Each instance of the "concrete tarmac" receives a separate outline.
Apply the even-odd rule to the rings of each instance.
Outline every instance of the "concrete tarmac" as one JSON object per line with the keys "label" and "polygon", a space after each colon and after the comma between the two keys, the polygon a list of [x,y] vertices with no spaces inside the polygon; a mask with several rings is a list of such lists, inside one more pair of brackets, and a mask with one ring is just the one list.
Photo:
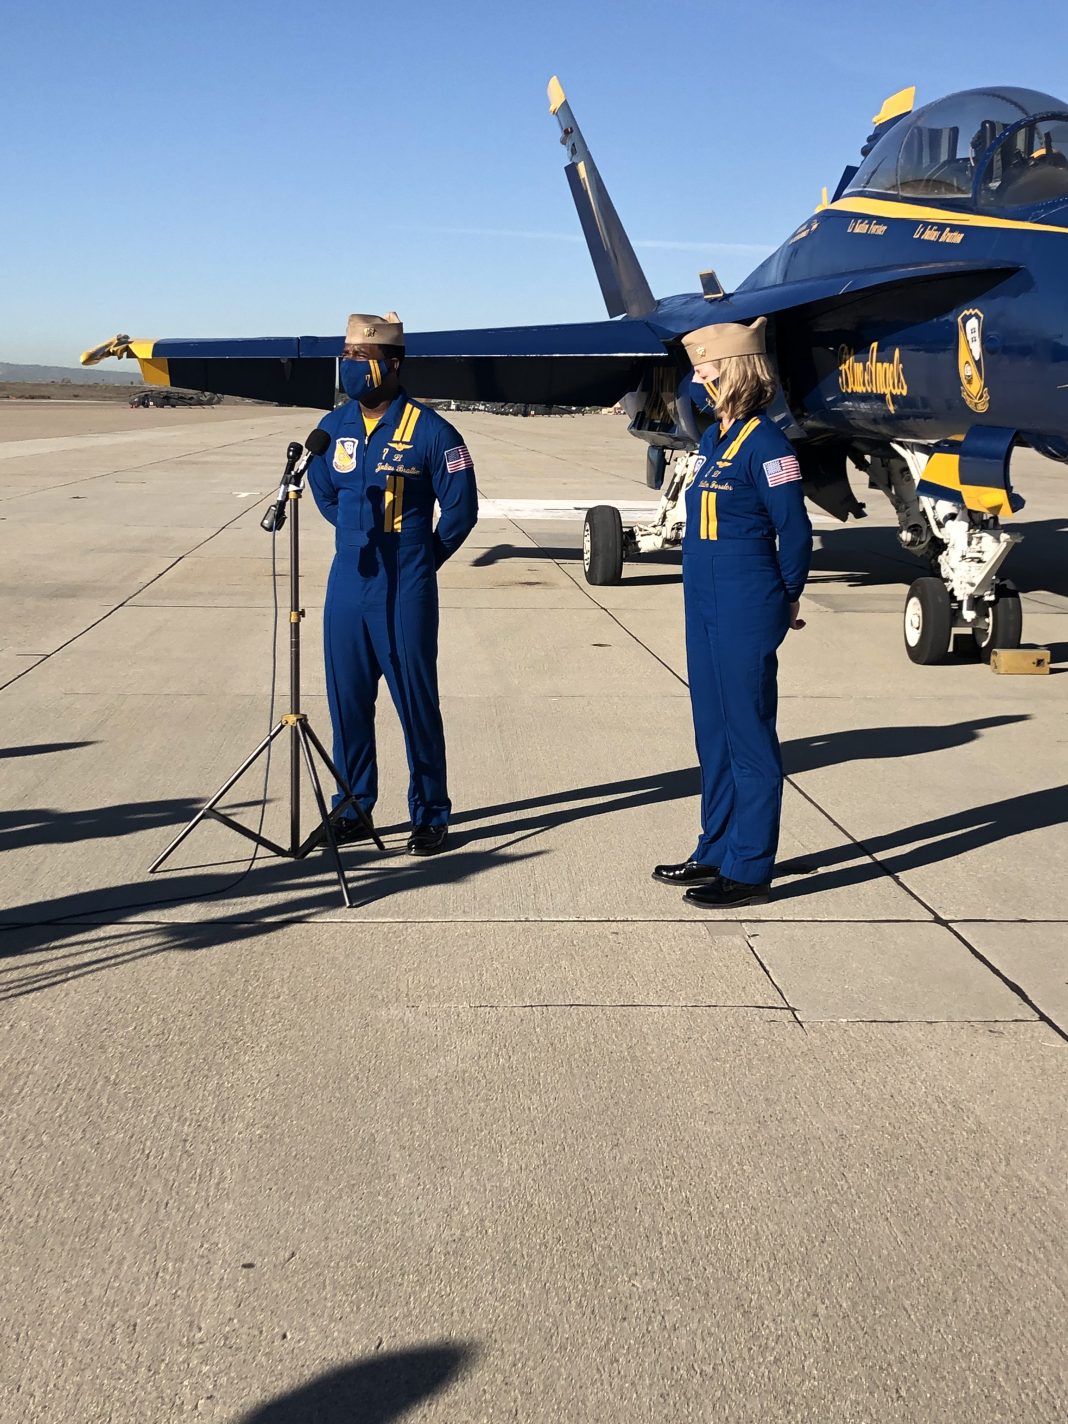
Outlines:
{"label": "concrete tarmac", "polygon": [[[383,690],[379,731],[385,857],[359,846],[344,853],[356,907],[343,909],[328,858],[274,860],[219,824],[202,825],[158,876],[145,867],[268,730],[272,676],[272,546],[258,525],[292,439],[306,435],[318,413],[247,407],[165,411],[10,402],[0,405],[0,546],[2,550],[0,963],[3,1330],[0,1419],[45,1424],[292,1421],[687,1421],[1025,1424],[1066,1418],[1065,1122],[1068,602],[1065,470],[1024,453],[1013,472],[1028,505],[1008,571],[1025,595],[1025,641],[1053,649],[1053,676],[1000,678],[978,662],[913,668],[900,641],[903,591],[921,569],[896,547],[893,518],[874,492],[863,524],[821,524],[806,619],[782,649],[780,730],[789,774],[775,899],[757,911],[710,917],[648,878],[655,861],[686,857],[696,838],[698,786],[685,672],[678,556],[629,564],[621,587],[586,586],[573,504],[646,505],[642,450],[613,416],[534,419],[456,415],[475,456],[487,516],[441,575],[441,677],[455,815],[451,851],[429,862],[406,857],[406,768],[396,718]],[[309,498],[302,504],[304,708],[329,742],[319,637],[332,538]],[[288,548],[282,535],[273,576],[280,605],[275,713],[286,709]],[[288,840],[288,748],[272,760],[265,831]],[[264,784],[262,760],[230,794],[230,812],[257,826]]]}

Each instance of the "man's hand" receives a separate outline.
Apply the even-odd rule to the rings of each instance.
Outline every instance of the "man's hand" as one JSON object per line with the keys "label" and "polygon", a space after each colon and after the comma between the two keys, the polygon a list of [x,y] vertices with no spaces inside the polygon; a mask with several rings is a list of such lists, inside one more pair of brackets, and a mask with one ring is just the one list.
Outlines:
{"label": "man's hand", "polygon": [[803,629],[806,625],[805,620],[799,617],[800,601],[790,603],[790,615],[789,628],[792,630],[798,630]]}

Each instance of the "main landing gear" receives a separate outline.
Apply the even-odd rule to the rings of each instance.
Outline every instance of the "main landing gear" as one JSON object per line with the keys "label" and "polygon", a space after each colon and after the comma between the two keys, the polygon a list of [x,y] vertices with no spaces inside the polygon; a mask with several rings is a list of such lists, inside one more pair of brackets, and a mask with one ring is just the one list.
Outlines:
{"label": "main landing gear", "polygon": [[988,663],[995,648],[1019,648],[1022,635],[1022,608],[1019,595],[1009,582],[995,584],[992,595],[980,601],[970,624],[963,618],[963,605],[954,603],[949,590],[941,579],[929,576],[916,579],[909,589],[905,604],[903,628],[906,651],[911,661],[922,666],[943,662],[952,644],[953,651],[967,655],[970,651]]}
{"label": "main landing gear", "polygon": [[966,507],[960,500],[919,493],[930,454],[924,450],[895,444],[894,454],[871,462],[868,476],[893,502],[900,522],[899,540],[903,547],[929,562],[931,575],[914,580],[906,597],[903,621],[905,650],[912,663],[930,665],[944,661],[951,652],[989,660],[994,649],[1019,647],[1022,635],[1022,610],[1019,596],[1012,584],[997,576],[1006,556],[1022,536],[1002,530],[998,517]]}

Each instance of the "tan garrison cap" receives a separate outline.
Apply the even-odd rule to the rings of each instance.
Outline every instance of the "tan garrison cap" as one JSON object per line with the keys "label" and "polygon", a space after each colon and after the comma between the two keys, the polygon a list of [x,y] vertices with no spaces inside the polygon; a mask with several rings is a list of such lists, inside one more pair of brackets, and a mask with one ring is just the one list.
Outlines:
{"label": "tan garrison cap", "polygon": [[345,341],[349,346],[367,343],[387,346],[404,344],[403,326],[396,312],[392,311],[383,316],[368,314],[351,314],[348,318]]}
{"label": "tan garrison cap", "polygon": [[766,350],[765,333],[766,319],[760,316],[750,325],[729,323],[705,326],[689,333],[683,337],[683,345],[693,365],[706,361],[721,360],[747,354],[764,354]]}

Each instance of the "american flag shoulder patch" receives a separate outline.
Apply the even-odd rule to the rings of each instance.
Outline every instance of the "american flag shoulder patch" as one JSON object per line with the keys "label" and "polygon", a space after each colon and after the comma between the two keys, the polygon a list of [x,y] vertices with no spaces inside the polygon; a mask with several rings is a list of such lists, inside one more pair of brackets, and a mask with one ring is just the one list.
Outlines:
{"label": "american flag shoulder patch", "polygon": [[789,455],[763,463],[763,467],[769,486],[774,487],[791,482],[800,481],[802,477],[798,460],[795,455]]}
{"label": "american flag shoulder patch", "polygon": [[445,459],[447,472],[454,473],[464,470],[473,470],[473,461],[466,445],[462,444],[445,452]]}

